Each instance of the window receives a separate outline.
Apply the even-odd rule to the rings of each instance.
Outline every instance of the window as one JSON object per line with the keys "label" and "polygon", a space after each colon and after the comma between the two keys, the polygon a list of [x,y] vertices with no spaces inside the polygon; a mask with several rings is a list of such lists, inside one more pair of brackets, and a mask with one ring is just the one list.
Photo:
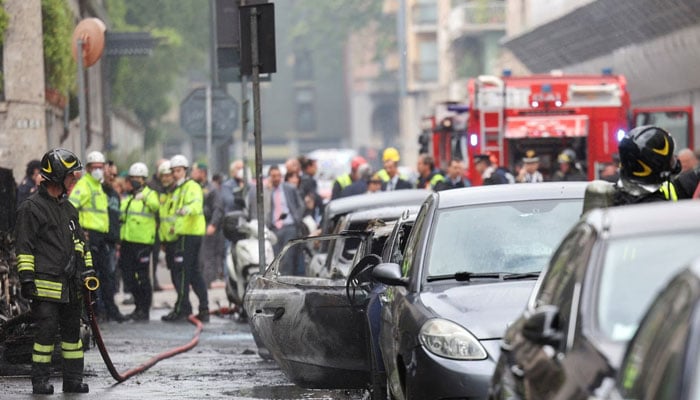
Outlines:
{"label": "window", "polygon": [[418,48],[419,54],[416,74],[416,78],[420,81],[438,81],[438,53],[437,42],[434,40],[425,40],[420,42],[419,43]]}
{"label": "window", "polygon": [[313,79],[314,73],[311,52],[307,50],[301,50],[296,52],[295,51],[294,66],[293,72],[295,80],[304,81],[309,81]]}
{"label": "window", "polygon": [[408,238],[403,260],[402,267],[403,276],[406,277],[410,276],[411,270],[415,261],[416,251],[419,246],[419,241],[424,239],[421,236],[421,232],[430,212],[430,210],[432,203],[432,197],[430,197],[422,206],[418,214],[413,228]]}
{"label": "window", "polygon": [[314,102],[315,104],[315,95],[312,89],[305,88],[297,89],[295,98],[296,108],[296,130],[299,132],[313,132],[316,128],[316,120]]}

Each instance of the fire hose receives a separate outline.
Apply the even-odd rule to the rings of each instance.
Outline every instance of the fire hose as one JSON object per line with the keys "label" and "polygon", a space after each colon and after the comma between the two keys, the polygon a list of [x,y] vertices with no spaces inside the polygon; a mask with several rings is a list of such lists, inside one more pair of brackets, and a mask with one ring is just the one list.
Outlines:
{"label": "fire hose", "polygon": [[[94,338],[102,358],[106,365],[112,377],[119,383],[124,381],[135,375],[145,371],[157,363],[162,360],[190,350],[198,344],[200,334],[204,325],[192,315],[188,316],[188,321],[194,324],[196,328],[192,339],[185,345],[173,348],[165,352],[159,354],[151,358],[144,363],[123,373],[119,373],[116,369],[109,355],[103,340],[93,308],[92,292],[99,288],[99,280],[95,277],[90,277],[85,280],[85,299],[89,323],[92,329]],[[219,310],[218,312],[228,312]]]}

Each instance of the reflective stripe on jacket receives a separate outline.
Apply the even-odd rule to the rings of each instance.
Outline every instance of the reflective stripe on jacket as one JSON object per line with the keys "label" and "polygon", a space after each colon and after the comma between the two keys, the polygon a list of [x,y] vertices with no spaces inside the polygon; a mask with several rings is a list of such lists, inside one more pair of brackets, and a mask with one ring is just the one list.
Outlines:
{"label": "reflective stripe on jacket", "polygon": [[159,198],[160,202],[159,213],[160,223],[158,229],[159,237],[161,242],[166,243],[176,242],[177,236],[174,231],[175,222],[176,218],[172,192],[167,193],[160,193]]}
{"label": "reflective stripe on jacket", "polygon": [[339,185],[341,189],[341,190],[353,183],[352,179],[350,175],[346,173],[337,177],[336,181]]}
{"label": "reflective stripe on jacket", "polygon": [[674,201],[678,201],[678,197],[676,189],[673,183],[669,182],[670,181],[665,181],[659,189],[664,196],[666,200]]}
{"label": "reflective stripe on jacket", "polygon": [[203,212],[203,192],[201,187],[198,183],[191,179],[187,179],[184,183],[176,188],[173,194],[174,207],[176,215],[175,222],[175,234],[181,235],[204,236],[206,229],[206,224]]}
{"label": "reflective stripe on jacket", "polygon": [[79,213],[79,222],[83,229],[104,233],[109,232],[108,198],[102,187],[101,183],[89,174],[85,174],[78,180],[69,197],[70,201]]}
{"label": "reflective stripe on jacket", "polygon": [[160,204],[157,192],[148,187],[144,187],[141,193],[143,195],[141,199],[136,199],[133,194],[129,194],[121,203],[121,223],[120,237],[122,241],[149,245],[155,243],[156,227],[156,216],[158,212]]}

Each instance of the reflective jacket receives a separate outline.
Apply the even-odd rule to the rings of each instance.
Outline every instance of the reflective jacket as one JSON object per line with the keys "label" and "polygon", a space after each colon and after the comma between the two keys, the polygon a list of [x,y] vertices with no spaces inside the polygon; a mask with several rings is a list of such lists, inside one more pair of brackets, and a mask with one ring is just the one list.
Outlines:
{"label": "reflective jacket", "polygon": [[79,213],[80,224],[83,229],[104,233],[109,232],[108,198],[102,187],[101,183],[89,174],[85,174],[78,180],[69,197],[70,201]]}
{"label": "reflective jacket", "polygon": [[19,206],[15,234],[16,239],[17,269],[21,282],[34,281],[37,288],[38,298],[42,300],[67,303],[69,298],[68,291],[68,283],[82,274],[87,269],[93,269],[91,254],[85,245],[84,234],[78,222],[79,218],[75,209],[66,198],[56,199],[49,195],[44,185]]}
{"label": "reflective jacket", "polygon": [[121,225],[120,236],[121,240],[127,242],[152,245],[155,241],[156,229],[156,218],[160,204],[158,193],[147,186],[135,195],[141,198],[137,199],[134,194],[129,194],[121,203]]}
{"label": "reflective jacket", "polygon": [[173,191],[168,191],[159,194],[159,200],[160,204],[159,209],[159,213],[160,223],[158,227],[158,232],[161,243],[171,243],[177,241],[177,236],[174,231],[176,217],[173,199]]}
{"label": "reflective jacket", "polygon": [[187,179],[173,191],[173,200],[175,212],[175,234],[179,236],[181,235],[204,236],[206,229],[206,224],[203,212],[203,192],[201,187],[198,183],[191,179]]}

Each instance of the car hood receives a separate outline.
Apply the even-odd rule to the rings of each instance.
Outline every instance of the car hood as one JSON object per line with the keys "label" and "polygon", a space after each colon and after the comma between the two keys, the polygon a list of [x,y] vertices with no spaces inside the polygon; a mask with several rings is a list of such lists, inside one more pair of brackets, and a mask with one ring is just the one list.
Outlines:
{"label": "car hood", "polygon": [[528,299],[536,281],[532,280],[512,281],[500,281],[491,283],[476,283],[472,282],[438,291],[429,291],[421,293],[420,299],[424,306],[431,310],[436,317],[444,318],[459,324],[467,329],[480,340],[502,338],[507,326],[519,316],[525,308]]}

